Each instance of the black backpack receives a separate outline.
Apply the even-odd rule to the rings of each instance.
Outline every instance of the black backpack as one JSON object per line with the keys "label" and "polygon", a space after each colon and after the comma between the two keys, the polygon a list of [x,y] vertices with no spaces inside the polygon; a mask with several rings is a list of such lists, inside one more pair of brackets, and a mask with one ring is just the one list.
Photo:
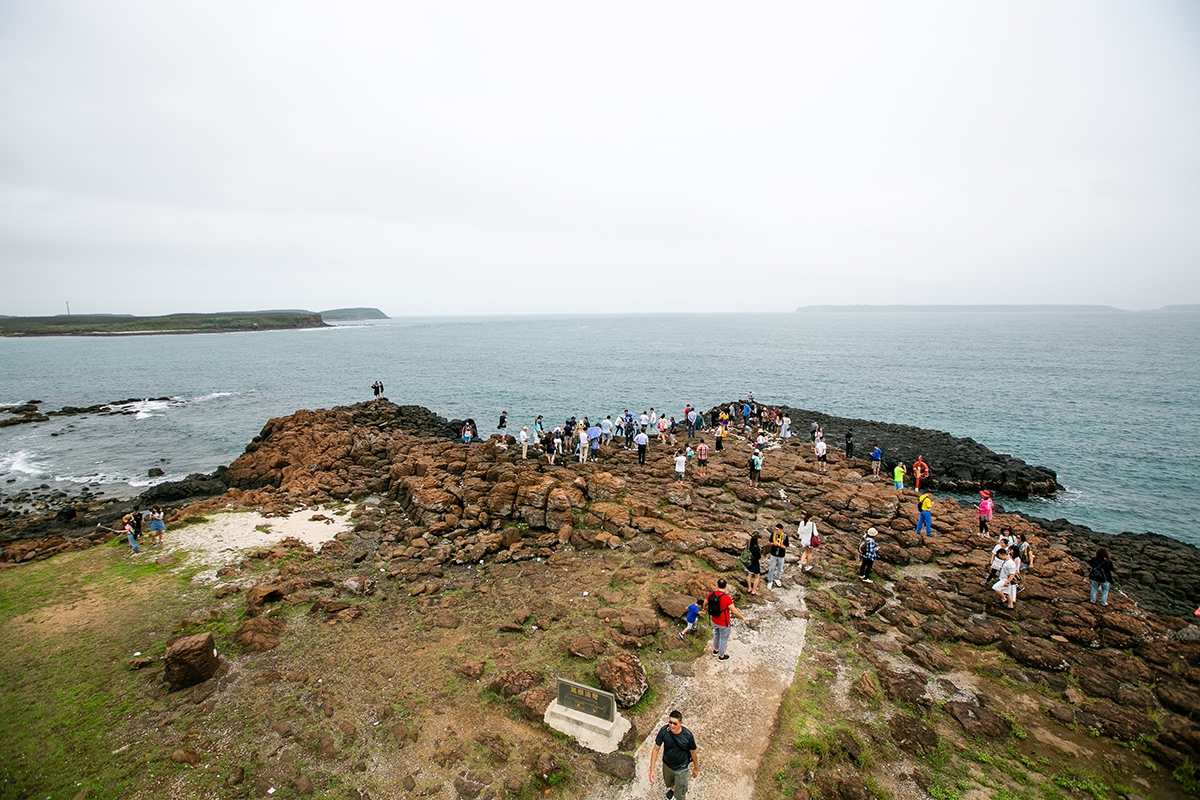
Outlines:
{"label": "black backpack", "polygon": [[707,612],[710,617],[720,616],[723,612],[720,599],[725,594],[718,590],[710,593],[707,598]]}
{"label": "black backpack", "polygon": [[1098,563],[1091,567],[1090,580],[1099,583],[1103,583],[1109,581],[1101,563]]}

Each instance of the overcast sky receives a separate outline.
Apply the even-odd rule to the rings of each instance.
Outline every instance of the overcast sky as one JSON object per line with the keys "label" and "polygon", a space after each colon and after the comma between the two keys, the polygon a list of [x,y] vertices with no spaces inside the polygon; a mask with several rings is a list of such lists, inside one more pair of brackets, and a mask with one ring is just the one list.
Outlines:
{"label": "overcast sky", "polygon": [[1133,309],[1200,301],[1200,2],[797,3],[548,3],[58,2],[0,2],[0,314],[122,312],[142,314],[292,307],[378,306],[391,315],[613,311],[783,311],[818,303],[1098,303]]}

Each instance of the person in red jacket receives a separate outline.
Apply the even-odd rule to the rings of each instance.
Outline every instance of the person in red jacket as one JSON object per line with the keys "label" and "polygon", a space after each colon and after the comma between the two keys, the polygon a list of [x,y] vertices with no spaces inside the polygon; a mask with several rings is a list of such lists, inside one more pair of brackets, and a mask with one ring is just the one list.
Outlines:
{"label": "person in red jacket", "polygon": [[914,477],[916,489],[919,494],[922,479],[928,477],[930,473],[929,467],[923,460],[923,456],[919,455],[917,460],[912,466],[912,473]]}

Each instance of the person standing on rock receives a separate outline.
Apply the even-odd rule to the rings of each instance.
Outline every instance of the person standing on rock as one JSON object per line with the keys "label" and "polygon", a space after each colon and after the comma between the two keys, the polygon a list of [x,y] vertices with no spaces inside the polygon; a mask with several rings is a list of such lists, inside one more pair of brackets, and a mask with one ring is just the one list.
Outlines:
{"label": "person standing on rock", "polygon": [[782,588],[782,579],[789,539],[781,523],[776,523],[775,527],[771,534],[769,553],[768,578],[768,587],[773,584],[777,587]]}
{"label": "person standing on rock", "polygon": [[807,511],[803,515],[803,521],[798,525],[797,536],[802,549],[800,557],[800,566],[803,571],[811,571],[815,563],[815,552],[819,539],[816,523],[812,519],[812,513]]}
{"label": "person standing on rock", "polygon": [[527,454],[530,437],[527,425],[523,426],[518,436],[518,440],[521,446],[522,458],[523,460],[527,460]]}
{"label": "person standing on rock", "polygon": [[713,627],[713,653],[721,661],[729,660],[729,656],[726,652],[731,630],[731,615],[746,620],[735,607],[732,597],[726,592],[727,584],[726,579],[722,578],[718,580],[718,589],[708,594],[706,598],[706,608],[709,614]]}
{"label": "person standing on rock", "polygon": [[854,435],[852,429],[848,429],[845,435],[846,445],[845,451],[847,463],[848,463],[852,460],[854,451]]}
{"label": "person standing on rock", "polygon": [[864,535],[858,549],[861,560],[859,571],[860,581],[867,583],[874,583],[870,577],[874,564],[878,557],[878,547],[874,537],[877,532],[874,527],[870,527]]}
{"label": "person standing on rock", "polygon": [[919,455],[917,460],[912,467],[912,473],[914,477],[916,491],[920,492],[920,488],[921,480],[928,477],[930,473],[929,467],[923,460],[923,456]]}
{"label": "person standing on rock", "polygon": [[644,465],[646,461],[646,454],[649,441],[649,437],[643,428],[632,438],[636,445],[639,465]]}
{"label": "person standing on rock", "polygon": [[747,560],[745,564],[745,571],[747,575],[747,590],[750,595],[758,595],[758,588],[761,581],[761,548],[759,544],[760,534],[756,532],[751,534],[747,549]]}
{"label": "person standing on rock", "polygon": [[720,425],[714,431],[714,447],[715,451],[719,452],[723,450],[723,441],[727,432],[727,426]]}
{"label": "person standing on rock", "polygon": [[989,532],[989,524],[993,517],[994,509],[994,504],[990,497],[990,492],[986,489],[980,491],[981,500],[979,504],[978,513],[979,535],[986,537]]}
{"label": "person standing on rock", "polygon": [[1090,603],[1095,604],[1097,600],[1097,595],[1100,594],[1100,603],[1103,607],[1108,605],[1108,597],[1113,577],[1113,562],[1109,551],[1101,547],[1089,563],[1090,570],[1089,575],[1091,583]]}
{"label": "person standing on rock", "polygon": [[897,464],[893,471],[894,487],[897,491],[903,491],[903,486],[904,478],[906,471],[904,463],[902,461],[897,463]]}
{"label": "person standing on rock", "polygon": [[877,445],[873,447],[870,457],[872,464],[872,473],[873,477],[879,477],[882,459],[882,449]]}
{"label": "person standing on rock", "polygon": [[469,423],[464,423],[461,433],[461,439],[462,443],[467,444],[471,443],[472,435],[471,428]]}
{"label": "person standing on rock", "polygon": [[827,473],[827,445],[822,437],[818,437],[814,444],[814,448],[818,464],[818,469],[820,473]]}
{"label": "person standing on rock", "polygon": [[542,441],[543,451],[547,457],[549,465],[554,465],[554,461],[558,446],[561,440],[556,437],[556,432],[546,434]]}
{"label": "person standing on rock", "polygon": [[704,437],[701,436],[696,450],[697,466],[697,473],[699,477],[705,477],[706,475],[709,453],[709,449],[705,442]]}
{"label": "person standing on rock", "polygon": [[750,474],[750,483],[752,488],[758,488],[758,484],[761,474],[761,470],[763,462],[763,457],[760,451],[756,449],[751,456],[749,464]]}
{"label": "person standing on rock", "polygon": [[161,545],[165,528],[164,514],[161,508],[157,505],[152,507],[150,516],[151,546]]}
{"label": "person standing on rock", "polygon": [[502,443],[504,443],[507,433],[507,411],[502,411],[499,420],[497,428],[500,434]]}
{"label": "person standing on rock", "polygon": [[932,536],[931,525],[931,510],[933,497],[927,492],[918,495],[918,509],[919,513],[916,530],[916,534],[919,536],[923,526],[927,537]]}
{"label": "person standing on rock", "polygon": [[682,725],[682,714],[677,710],[672,710],[669,715],[668,724],[662,727],[658,733],[650,756],[649,781],[652,785],[656,779],[655,764],[662,753],[662,774],[664,783],[667,788],[666,795],[667,800],[686,800],[689,779],[688,774],[690,765],[691,778],[698,775],[698,764],[696,743],[692,732]]}
{"label": "person standing on rock", "polygon": [[676,481],[683,481],[685,476],[687,458],[682,451],[676,449],[674,456],[674,468]]}
{"label": "person standing on rock", "polygon": [[789,416],[785,413],[782,417],[780,427],[779,437],[785,441],[791,437],[791,421]]}

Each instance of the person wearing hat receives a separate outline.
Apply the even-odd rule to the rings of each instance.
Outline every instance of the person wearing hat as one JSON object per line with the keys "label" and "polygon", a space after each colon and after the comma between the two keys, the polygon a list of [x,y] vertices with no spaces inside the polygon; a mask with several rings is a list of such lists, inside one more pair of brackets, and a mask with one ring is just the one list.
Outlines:
{"label": "person wearing hat", "polygon": [[985,489],[980,491],[981,500],[979,504],[978,511],[979,535],[985,537],[989,535],[989,524],[993,516],[994,510],[994,504],[990,497],[990,492]]}
{"label": "person wearing hat", "polygon": [[873,527],[869,527],[859,545],[858,551],[862,559],[859,571],[860,581],[867,583],[873,583],[870,576],[874,564],[878,556],[878,548],[874,538],[878,531]]}
{"label": "person wearing hat", "polygon": [[140,555],[134,524],[134,514],[126,514],[123,518],[124,530],[134,555]]}

